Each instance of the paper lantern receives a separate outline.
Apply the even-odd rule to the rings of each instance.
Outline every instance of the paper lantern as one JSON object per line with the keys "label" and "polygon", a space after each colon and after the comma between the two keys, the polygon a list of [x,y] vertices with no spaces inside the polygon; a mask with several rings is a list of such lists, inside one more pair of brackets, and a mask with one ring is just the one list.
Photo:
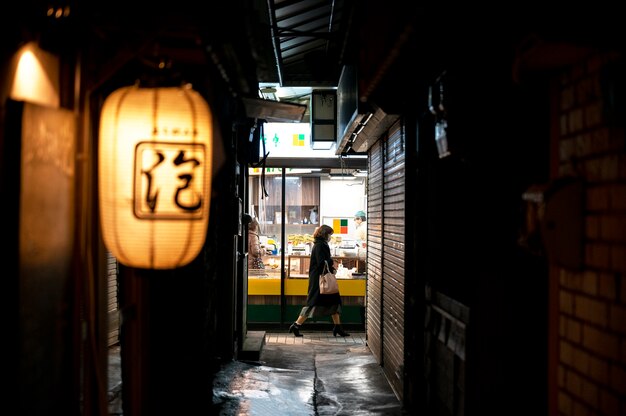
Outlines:
{"label": "paper lantern", "polygon": [[99,202],[102,232],[105,246],[122,264],[132,267],[151,269],[170,269],[184,266],[196,258],[205,242],[209,216],[212,164],[212,116],[208,105],[201,95],[189,87],[145,88],[133,86],[116,90],[104,102],[100,122],[99,147]]}

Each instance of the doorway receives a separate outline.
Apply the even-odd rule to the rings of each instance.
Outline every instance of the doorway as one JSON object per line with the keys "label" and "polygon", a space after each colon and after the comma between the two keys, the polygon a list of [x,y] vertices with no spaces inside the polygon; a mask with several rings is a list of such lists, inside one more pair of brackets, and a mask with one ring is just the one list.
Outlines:
{"label": "doorway", "polygon": [[[348,325],[364,326],[364,315],[367,261],[366,251],[356,246],[354,212],[365,211],[367,206],[367,176],[352,176],[348,179],[333,179],[332,169],[276,168],[251,168],[248,177],[248,201],[246,212],[258,220],[262,262],[248,261],[247,327],[276,326],[293,321],[306,301],[310,250],[314,242],[313,233],[320,224],[327,224],[335,229],[330,244],[333,257],[338,273],[343,305],[342,322]],[[322,318],[318,321],[311,319],[311,323],[328,323],[329,319]]]}

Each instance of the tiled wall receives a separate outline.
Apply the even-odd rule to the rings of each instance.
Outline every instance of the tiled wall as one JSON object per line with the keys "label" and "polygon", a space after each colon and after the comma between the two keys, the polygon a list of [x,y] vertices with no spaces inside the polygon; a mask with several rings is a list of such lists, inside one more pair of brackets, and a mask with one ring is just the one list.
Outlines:
{"label": "tiled wall", "polygon": [[613,54],[597,54],[562,73],[558,83],[558,176],[573,175],[584,178],[586,192],[584,218],[584,265],[581,271],[558,269],[558,294],[551,299],[558,303],[557,378],[557,399],[558,415],[626,415],[626,139],[624,128],[626,116],[624,86],[626,75],[623,57]]}

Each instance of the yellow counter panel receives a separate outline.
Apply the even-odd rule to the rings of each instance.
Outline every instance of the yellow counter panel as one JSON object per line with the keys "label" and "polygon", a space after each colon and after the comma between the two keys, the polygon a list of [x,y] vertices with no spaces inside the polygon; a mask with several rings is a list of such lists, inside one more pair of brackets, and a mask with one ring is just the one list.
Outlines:
{"label": "yellow counter panel", "polygon": [[[280,279],[268,278],[248,278],[248,295],[280,295]],[[338,283],[341,296],[365,296],[366,283],[366,279],[338,279]],[[306,296],[308,287],[308,279],[285,279],[285,295],[290,296]]]}

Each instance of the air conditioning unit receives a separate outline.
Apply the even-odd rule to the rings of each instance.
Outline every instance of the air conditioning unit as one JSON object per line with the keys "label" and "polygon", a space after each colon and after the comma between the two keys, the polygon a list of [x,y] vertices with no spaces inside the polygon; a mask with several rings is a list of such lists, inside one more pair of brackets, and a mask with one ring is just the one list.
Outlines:
{"label": "air conditioning unit", "polygon": [[357,68],[352,65],[345,65],[342,70],[337,89],[337,154],[347,153],[350,149],[358,153],[365,152],[398,120],[399,115],[387,113],[373,103],[365,103],[360,101]]}

